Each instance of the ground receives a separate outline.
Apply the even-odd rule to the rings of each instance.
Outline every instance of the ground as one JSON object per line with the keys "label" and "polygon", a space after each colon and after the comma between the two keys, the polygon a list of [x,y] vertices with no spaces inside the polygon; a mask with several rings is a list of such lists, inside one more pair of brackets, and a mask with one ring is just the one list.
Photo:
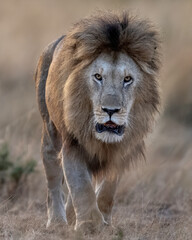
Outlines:
{"label": "ground", "polygon": [[[0,61],[0,149],[7,144],[9,154],[8,159],[14,164],[7,173],[6,182],[2,181],[4,172],[0,170],[0,239],[23,239],[27,240],[36,239],[40,240],[47,239],[80,239],[119,240],[123,239],[138,240],[192,240],[192,94],[192,50],[191,46],[192,38],[191,26],[192,22],[192,4],[191,0],[179,1],[141,1],[107,0],[98,2],[82,0],[81,4],[76,0],[71,0],[70,4],[59,0],[53,2],[48,0],[36,1],[10,0],[0,3],[1,50]],[[113,226],[106,227],[100,232],[85,236],[78,232],[74,232],[72,228],[59,225],[46,230],[46,182],[43,167],[40,156],[40,144],[41,122],[36,103],[33,76],[38,57],[44,46],[65,32],[73,22],[93,11],[95,8],[106,9],[131,9],[139,15],[150,18],[159,28],[162,38],[162,68],[159,78],[162,91],[162,108],[158,117],[153,131],[146,140],[147,144],[146,161],[133,163],[128,172],[123,176],[116,194],[115,205],[113,211]],[[28,173],[24,172],[21,178],[13,177],[12,170],[20,164],[27,164],[32,158],[36,163],[35,168]]]}

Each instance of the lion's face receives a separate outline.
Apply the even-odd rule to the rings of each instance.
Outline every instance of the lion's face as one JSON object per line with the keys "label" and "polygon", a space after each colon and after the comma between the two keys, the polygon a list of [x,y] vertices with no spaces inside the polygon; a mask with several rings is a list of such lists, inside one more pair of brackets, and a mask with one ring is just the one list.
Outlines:
{"label": "lion's face", "polygon": [[122,140],[127,129],[130,125],[130,111],[132,107],[135,100],[135,89],[139,84],[142,78],[142,74],[139,68],[135,62],[129,57],[125,53],[120,53],[115,56],[104,53],[98,56],[96,60],[90,64],[85,73],[90,91],[90,97],[92,102],[94,117],[94,127],[93,131],[96,138],[104,142],[111,143],[118,142]]}

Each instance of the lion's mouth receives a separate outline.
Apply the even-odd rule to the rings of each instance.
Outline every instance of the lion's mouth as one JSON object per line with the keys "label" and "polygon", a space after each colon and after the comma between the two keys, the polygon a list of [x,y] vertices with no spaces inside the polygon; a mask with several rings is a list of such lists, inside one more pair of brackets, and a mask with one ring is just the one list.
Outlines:
{"label": "lion's mouth", "polygon": [[111,121],[109,121],[103,124],[97,123],[96,126],[96,131],[99,133],[105,132],[106,131],[112,133],[114,133],[120,136],[124,133],[125,126],[123,125],[118,125]]}

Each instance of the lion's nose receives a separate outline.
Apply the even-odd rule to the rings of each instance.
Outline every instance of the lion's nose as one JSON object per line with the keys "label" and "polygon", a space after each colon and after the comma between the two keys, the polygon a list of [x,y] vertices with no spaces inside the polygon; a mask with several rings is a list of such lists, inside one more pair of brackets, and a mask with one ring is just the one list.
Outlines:
{"label": "lion's nose", "polygon": [[120,111],[120,107],[119,109],[115,108],[117,109],[110,109],[102,107],[102,109],[105,113],[106,111],[110,117],[115,113],[119,112]]}

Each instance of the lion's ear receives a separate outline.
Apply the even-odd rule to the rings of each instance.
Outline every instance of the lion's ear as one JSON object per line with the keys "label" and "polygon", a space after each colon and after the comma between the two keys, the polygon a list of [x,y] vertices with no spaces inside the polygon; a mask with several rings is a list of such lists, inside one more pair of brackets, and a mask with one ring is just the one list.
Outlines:
{"label": "lion's ear", "polygon": [[138,62],[139,65],[143,72],[144,72],[150,75],[155,75],[156,73],[157,72],[153,69],[151,67],[148,63],[144,62]]}
{"label": "lion's ear", "polygon": [[142,70],[148,74],[153,75],[155,75],[159,68],[160,63],[159,52],[158,46],[157,45],[151,49],[151,53],[150,55],[148,54],[149,59],[147,60],[149,61],[143,61],[139,60],[137,61]]}
{"label": "lion's ear", "polygon": [[158,72],[160,68],[161,64],[161,53],[160,55],[161,49],[161,41],[159,38],[157,43],[154,47],[153,55],[150,62],[151,69],[155,72]]}

